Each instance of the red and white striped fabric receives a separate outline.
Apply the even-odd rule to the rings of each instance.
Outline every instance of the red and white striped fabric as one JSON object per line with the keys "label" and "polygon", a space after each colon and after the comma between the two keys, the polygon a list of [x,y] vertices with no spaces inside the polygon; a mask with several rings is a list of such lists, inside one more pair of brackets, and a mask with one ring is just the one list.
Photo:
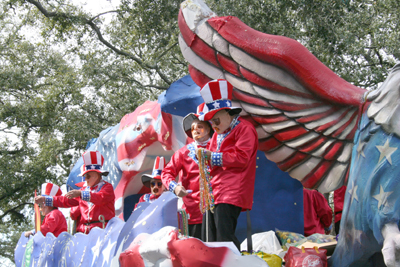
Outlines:
{"label": "red and white striped fabric", "polygon": [[58,196],[62,195],[62,192],[59,186],[56,185],[51,183],[43,183],[41,189],[42,196]]}
{"label": "red and white striped fabric", "polygon": [[227,80],[221,79],[216,79],[218,80],[213,80],[205,84],[200,91],[200,93],[205,103],[203,107],[203,114],[199,116],[200,120],[209,120],[213,117],[215,113],[223,109],[238,109],[238,114],[242,109],[237,107],[232,107],[232,98],[233,86]]}
{"label": "red and white striped fabric", "polygon": [[107,173],[108,175],[108,172],[102,169],[103,164],[104,162],[104,158],[99,151],[87,151],[82,155],[84,163],[81,172],[80,176],[84,176],[87,172],[93,171],[98,172],[103,174]]}

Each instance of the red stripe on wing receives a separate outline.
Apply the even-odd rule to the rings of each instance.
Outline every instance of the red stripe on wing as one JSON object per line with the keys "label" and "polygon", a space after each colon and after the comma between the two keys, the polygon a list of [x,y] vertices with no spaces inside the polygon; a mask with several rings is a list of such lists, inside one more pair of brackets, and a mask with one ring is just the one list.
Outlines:
{"label": "red stripe on wing", "polygon": [[178,24],[183,38],[188,46],[189,47],[198,55],[199,55],[205,60],[209,62],[218,67],[220,67],[216,58],[215,51],[214,49],[209,46],[195,34],[192,32],[188,26],[185,21],[181,10],[180,10],[178,18]]}
{"label": "red stripe on wing", "polygon": [[238,77],[241,77],[239,70],[239,65],[231,59],[221,54],[217,53],[217,58],[219,62],[223,69],[234,75]]}
{"label": "red stripe on wing", "polygon": [[271,105],[275,108],[282,111],[299,111],[312,108],[320,107],[325,105],[324,103],[320,102],[309,104],[296,104],[283,102],[279,102],[269,101],[270,105]]}
{"label": "red stripe on wing", "polygon": [[240,71],[244,78],[245,78],[251,82],[267,89],[273,91],[285,94],[299,96],[305,98],[312,99],[316,99],[317,97],[313,95],[295,91],[286,87],[284,87],[261,77],[255,73],[248,70],[242,67],[240,67]]}
{"label": "red stripe on wing", "polygon": [[326,151],[328,152],[324,155],[324,159],[329,161],[334,160],[338,157],[337,155],[342,151],[344,144],[344,143],[339,141],[329,146],[329,147]]}
{"label": "red stripe on wing", "polygon": [[256,98],[256,96],[244,93],[236,89],[233,90],[233,98],[247,103],[251,103],[251,104],[260,106],[264,107],[268,107],[272,108],[272,106],[265,100],[258,96]]}
{"label": "red stripe on wing", "polygon": [[282,142],[288,141],[296,138],[305,134],[309,133],[309,131],[303,127],[299,126],[295,126],[291,127],[282,131],[274,133],[274,137],[278,140]]}
{"label": "red stripe on wing", "polygon": [[268,138],[259,140],[258,150],[266,152],[271,151],[281,146],[281,143],[279,141],[272,137]]}
{"label": "red stripe on wing", "polygon": [[316,188],[322,180],[322,178],[326,175],[333,164],[333,162],[331,161],[322,161],[318,166],[311,171],[310,172],[301,182],[304,187],[309,188]]}
{"label": "red stripe on wing", "polygon": [[[331,135],[334,137],[336,137],[340,135],[343,131],[347,129],[349,125],[353,122],[354,118],[357,116],[357,112],[354,112],[354,113],[348,121]],[[355,125],[353,127],[353,131],[357,129],[357,123],[355,123]],[[352,136],[351,138],[352,140],[354,136]],[[346,139],[348,139],[347,137]]]}
{"label": "red stripe on wing", "polygon": [[298,146],[298,150],[306,153],[309,153],[313,151],[325,143],[328,139],[327,137],[321,136],[317,139],[315,139],[310,141],[303,145],[299,147]]}
{"label": "red stripe on wing", "polygon": [[306,116],[296,119],[297,122],[302,123],[307,123],[315,121],[326,117],[336,112],[338,109],[337,107],[333,107],[328,110],[324,112],[316,114],[310,116]]}
{"label": "red stripe on wing", "polygon": [[208,82],[212,80],[202,72],[195,68],[194,66],[190,65],[188,67],[190,75],[194,82],[201,88]]}
{"label": "red stripe on wing", "polygon": [[310,156],[306,154],[301,152],[297,152],[293,154],[292,155],[292,156],[281,162],[277,162],[277,166],[283,171],[287,171],[293,167],[299,164],[308,157]]}
{"label": "red stripe on wing", "polygon": [[252,116],[255,121],[261,124],[266,124],[280,122],[286,121],[289,119],[285,116],[280,115],[268,116],[262,116],[254,115]]}
{"label": "red stripe on wing", "polygon": [[333,120],[314,129],[314,130],[318,132],[322,132],[335,125],[341,121],[347,114],[350,110],[347,110],[341,114],[337,119]]}

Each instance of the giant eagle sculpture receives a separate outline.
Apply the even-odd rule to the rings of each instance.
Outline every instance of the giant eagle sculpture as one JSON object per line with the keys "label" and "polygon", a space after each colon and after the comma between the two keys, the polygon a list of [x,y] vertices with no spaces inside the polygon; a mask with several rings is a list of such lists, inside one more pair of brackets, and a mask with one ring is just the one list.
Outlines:
{"label": "giant eagle sculpture", "polygon": [[400,266],[400,234],[399,230],[400,210],[400,151],[398,147],[400,143],[400,100],[400,65],[395,66],[382,86],[373,92],[354,86],[338,76],[322,63],[297,41],[286,37],[261,33],[247,26],[237,18],[231,16],[219,17],[200,0],[188,0],[182,3],[178,19],[181,33],[179,42],[183,55],[190,64],[189,69],[192,78],[200,87],[210,80],[222,78],[228,80],[234,87],[235,103],[243,109],[242,115],[254,124],[258,133],[259,149],[265,152],[266,157],[303,184],[304,187],[317,189],[322,192],[329,192],[347,184],[339,241],[331,260],[331,266],[369,266],[384,261],[387,266]]}

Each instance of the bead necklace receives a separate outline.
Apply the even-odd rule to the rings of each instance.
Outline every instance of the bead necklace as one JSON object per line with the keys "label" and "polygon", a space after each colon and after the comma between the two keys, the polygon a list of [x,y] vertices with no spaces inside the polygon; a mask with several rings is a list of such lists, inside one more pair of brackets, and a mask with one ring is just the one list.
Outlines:
{"label": "bead necklace", "polygon": [[210,177],[210,173],[208,169],[207,161],[207,157],[205,149],[201,148],[199,148],[197,153],[197,157],[199,161],[199,171],[200,177],[199,181],[200,193],[200,200],[199,207],[203,215],[207,210],[209,210],[214,213],[214,197],[211,182],[212,177]]}

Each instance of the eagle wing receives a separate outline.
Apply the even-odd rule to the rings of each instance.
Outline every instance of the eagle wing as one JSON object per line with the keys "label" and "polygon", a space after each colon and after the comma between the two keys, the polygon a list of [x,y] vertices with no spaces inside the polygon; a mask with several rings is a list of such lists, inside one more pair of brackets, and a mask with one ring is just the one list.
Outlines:
{"label": "eagle wing", "polygon": [[200,86],[213,79],[227,79],[234,87],[234,103],[243,109],[241,115],[253,123],[258,133],[259,149],[263,151],[268,159],[276,163],[281,170],[288,172],[290,176],[300,181],[304,187],[317,189],[322,192],[332,191],[344,184],[348,175],[354,136],[364,100],[363,96],[366,90],[355,86],[340,78],[314,56],[300,43],[287,37],[271,35],[259,32],[249,27],[235,17],[218,17],[201,1],[188,0],[181,5],[178,21],[181,33],[179,42],[183,56],[190,62],[189,71],[194,81]]}

